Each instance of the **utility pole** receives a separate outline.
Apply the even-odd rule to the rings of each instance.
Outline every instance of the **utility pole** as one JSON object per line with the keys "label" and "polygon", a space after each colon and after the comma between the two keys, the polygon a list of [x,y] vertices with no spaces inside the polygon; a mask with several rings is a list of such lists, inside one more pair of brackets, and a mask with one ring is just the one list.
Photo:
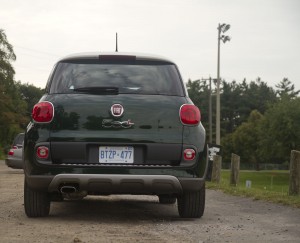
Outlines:
{"label": "utility pole", "polygon": [[218,51],[217,70],[217,81],[216,100],[216,144],[219,145],[220,145],[220,41],[222,40],[224,44],[226,41],[230,41],[230,37],[229,36],[221,35],[221,32],[224,33],[230,28],[230,25],[222,23],[224,24],[221,25],[220,23],[218,26]]}
{"label": "utility pole", "polygon": [[220,36],[221,30],[220,25],[219,23],[218,30],[218,51],[217,68],[217,81],[216,98],[216,144],[219,145],[220,145]]}
{"label": "utility pole", "polygon": [[211,89],[212,91],[211,86],[211,76],[209,79],[209,143],[212,144],[212,98]]}
{"label": "utility pole", "polygon": [[[210,77],[207,79],[202,78],[201,80],[203,81],[209,81],[209,143],[212,144],[212,93],[211,84],[212,78]],[[196,80],[199,81],[200,81],[200,80]]]}
{"label": "utility pole", "polygon": [[116,48],[115,52],[118,52],[118,33],[116,33]]}

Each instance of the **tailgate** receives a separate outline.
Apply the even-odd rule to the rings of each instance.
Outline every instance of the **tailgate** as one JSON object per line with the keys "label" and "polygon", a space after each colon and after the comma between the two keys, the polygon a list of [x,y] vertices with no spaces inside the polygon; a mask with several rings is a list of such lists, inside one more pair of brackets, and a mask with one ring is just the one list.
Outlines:
{"label": "tailgate", "polygon": [[[49,100],[53,103],[55,109],[55,113],[50,135],[51,149],[51,154],[52,160],[56,163],[100,163],[100,147],[106,146],[110,149],[120,151],[129,146],[129,149],[133,149],[134,157],[130,163],[137,164],[178,164],[181,158],[183,127],[179,118],[179,110],[182,104],[186,102],[185,97],[158,95],[138,95],[126,94],[114,95],[70,94],[56,95]],[[117,104],[122,106],[124,110],[123,114],[117,118],[112,115],[112,106]],[[113,160],[108,161],[113,163]]]}

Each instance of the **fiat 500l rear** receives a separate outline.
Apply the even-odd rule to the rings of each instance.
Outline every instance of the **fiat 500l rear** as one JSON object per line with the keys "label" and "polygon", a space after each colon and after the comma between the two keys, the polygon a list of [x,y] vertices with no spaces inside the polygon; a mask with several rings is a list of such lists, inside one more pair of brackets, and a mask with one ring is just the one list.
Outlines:
{"label": "fiat 500l rear", "polygon": [[91,54],[71,56],[58,61],[48,81],[45,94],[33,108],[32,119],[26,130],[24,145],[25,180],[24,187],[24,204],[26,214],[30,217],[48,216],[51,201],[66,198],[82,198],[88,195],[137,194],[158,195],[160,203],[175,203],[177,198],[178,210],[181,217],[201,217],[204,211],[205,199],[205,180],[206,163],[205,131],[200,121],[200,112],[188,97],[176,65],[167,59],[152,56],[112,53],[108,54]]}

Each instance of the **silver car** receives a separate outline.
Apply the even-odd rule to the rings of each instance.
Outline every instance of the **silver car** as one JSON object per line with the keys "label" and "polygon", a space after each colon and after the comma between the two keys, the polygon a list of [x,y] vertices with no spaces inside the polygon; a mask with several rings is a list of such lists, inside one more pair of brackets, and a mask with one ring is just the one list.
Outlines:
{"label": "silver car", "polygon": [[9,151],[6,159],[5,160],[6,165],[9,167],[16,169],[23,169],[23,165],[22,154],[24,137],[24,133],[19,133],[15,138],[12,145],[10,150]]}

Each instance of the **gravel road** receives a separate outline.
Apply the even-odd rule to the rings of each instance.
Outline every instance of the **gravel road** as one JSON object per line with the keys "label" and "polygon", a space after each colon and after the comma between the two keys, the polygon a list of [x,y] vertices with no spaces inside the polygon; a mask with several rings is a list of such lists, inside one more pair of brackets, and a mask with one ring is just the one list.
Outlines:
{"label": "gravel road", "polygon": [[46,218],[26,218],[23,207],[23,182],[24,176],[22,170],[14,170],[6,167],[4,161],[0,161],[0,242],[173,242],[203,242],[207,243],[214,242],[300,242],[300,209],[273,204],[240,197],[230,196],[217,191],[207,190],[207,196],[205,213],[201,219],[181,219],[178,214],[176,205],[162,205],[158,203],[158,198],[154,196],[132,196],[126,195],[95,197],[88,197],[81,201],[75,201],[55,202],[51,204],[50,216]]}

